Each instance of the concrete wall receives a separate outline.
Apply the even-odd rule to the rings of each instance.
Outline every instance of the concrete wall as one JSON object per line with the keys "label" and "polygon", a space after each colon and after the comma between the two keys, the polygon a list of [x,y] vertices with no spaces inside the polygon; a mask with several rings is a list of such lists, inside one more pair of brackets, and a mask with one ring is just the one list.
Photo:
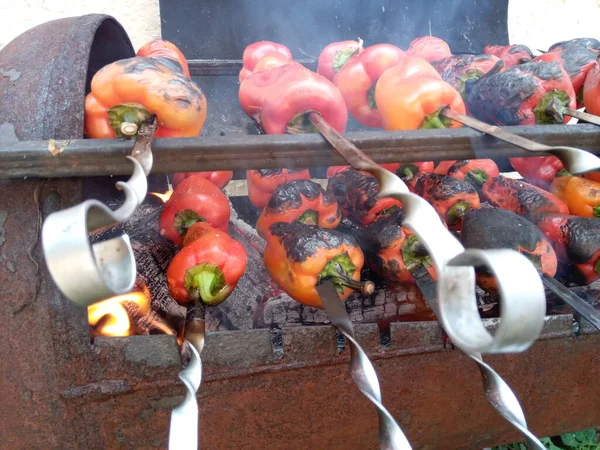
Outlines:
{"label": "concrete wall", "polygon": [[[160,20],[158,0],[130,0],[126,3],[122,0],[0,0],[0,48],[24,31],[36,25],[57,18],[96,12],[111,14],[121,22],[129,34],[136,49],[148,40],[160,36]],[[562,40],[577,37],[600,37],[598,26],[600,22],[600,0],[511,0],[509,11],[509,32],[511,42],[528,45],[532,50],[545,49],[553,43]]]}

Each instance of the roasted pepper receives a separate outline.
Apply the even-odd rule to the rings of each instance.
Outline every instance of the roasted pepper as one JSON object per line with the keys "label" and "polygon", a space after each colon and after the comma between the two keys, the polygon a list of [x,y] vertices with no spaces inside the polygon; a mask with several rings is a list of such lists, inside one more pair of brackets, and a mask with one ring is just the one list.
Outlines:
{"label": "roasted pepper", "polygon": [[108,139],[118,137],[135,136],[140,125],[144,122],[150,121],[154,114],[159,124],[154,137],[187,137],[199,135],[206,119],[207,107],[205,96],[195,83],[180,73],[173,71],[156,59],[141,57],[135,57],[118,61],[105,66],[94,75],[91,82],[91,92],[85,97],[85,132],[88,137]]}
{"label": "roasted pepper", "polygon": [[364,50],[363,45],[363,41],[359,38],[357,41],[351,40],[331,43],[325,47],[319,55],[317,67],[317,72],[332,81],[333,81],[335,76],[348,61],[354,56],[359,54]]}
{"label": "roasted pepper", "polygon": [[444,40],[433,36],[423,36],[415,39],[411,42],[407,51],[408,54],[425,59],[429,62],[436,61],[446,58],[451,57],[452,55],[450,48]]}
{"label": "roasted pepper", "polygon": [[445,161],[440,161],[435,167],[433,171],[433,173],[439,174],[442,175],[448,175],[448,170],[458,161],[456,160],[447,160]]}
{"label": "roasted pepper", "polygon": [[412,56],[406,56],[397,64],[383,73],[377,83],[375,90],[375,97],[383,122],[383,127],[387,130],[409,130],[433,128],[451,128],[463,126],[440,115],[440,111],[446,107],[461,113],[465,114],[465,105],[461,96],[451,85],[444,81],[434,68],[424,59]]}
{"label": "roasted pepper", "polygon": [[511,211],[519,215],[527,217],[532,214],[542,213],[546,212],[568,214],[569,210],[566,204],[561,199],[549,192],[526,182],[501,176],[489,178],[487,182],[482,186],[482,192],[483,196],[491,205]]}
{"label": "roasted pepper", "polygon": [[371,127],[383,127],[383,121],[375,100],[375,88],[382,73],[399,62],[406,54],[399,48],[389,44],[378,44],[366,48],[363,52],[349,60],[335,76],[334,83],[341,91],[348,109],[354,118],[364,125]]}
{"label": "roasted pepper", "polygon": [[553,50],[536,57],[533,62],[543,61],[550,62],[556,62],[560,64],[569,76],[577,99],[577,108],[583,107],[583,88],[584,82],[588,73],[596,63],[598,57],[598,53],[583,46],[575,44],[565,44],[567,45],[557,47]]}
{"label": "roasted pepper", "polygon": [[575,270],[575,281],[581,284],[588,284],[600,278],[600,218],[586,218],[563,214],[541,214],[534,217],[534,222],[552,243],[559,261],[571,264]]}
{"label": "roasted pepper", "polygon": [[477,209],[481,206],[479,196],[475,188],[467,182],[453,177],[431,173],[418,174],[415,180],[414,184],[411,188],[416,194],[422,197],[430,203],[446,223],[451,230],[460,230],[462,225],[462,220],[465,213],[472,209]]}
{"label": "roasted pepper", "polygon": [[[482,208],[465,213],[461,236],[461,240],[465,248],[486,249],[512,249],[520,252],[532,262],[540,274],[555,275],[557,270],[557,257],[550,243],[541,231],[530,221],[510,211],[496,208]],[[485,269],[476,269],[477,282],[481,288],[489,292],[497,292],[498,287],[495,277]]]}
{"label": "roasted pepper", "polygon": [[[351,166],[348,165],[344,166],[329,166],[326,172],[326,175],[328,179],[338,173],[351,167]],[[395,163],[388,163],[384,164],[380,164],[380,166],[392,172],[396,172],[400,165],[401,164]],[[413,164],[419,164],[418,162]],[[366,173],[368,172],[363,172]]]}
{"label": "roasted pepper", "polygon": [[310,174],[308,169],[293,170],[291,169],[265,169],[261,170],[247,170],[246,175],[249,201],[257,208],[262,209],[268,204],[271,197],[276,188],[280,185],[295,180],[310,180]]}
{"label": "roasted pepper", "polygon": [[429,173],[433,172],[434,166],[433,161],[428,161],[424,162],[420,162],[398,163],[394,165],[390,165],[387,169],[393,172],[406,183],[410,183],[419,173]]}
{"label": "roasted pepper", "polygon": [[280,222],[270,226],[264,256],[265,267],[274,281],[293,299],[308,306],[324,308],[315,286],[325,279],[331,279],[335,285],[341,300],[345,300],[355,289],[369,295],[375,290],[371,281],[360,282],[360,274],[364,261],[364,256],[355,238],[335,230],[294,222],[290,223]]}
{"label": "roasted pepper", "polygon": [[483,50],[485,54],[493,55],[504,61],[506,69],[513,66],[530,62],[533,58],[533,54],[527,46],[521,45],[509,45],[505,46],[487,45]]}
{"label": "roasted pepper", "polygon": [[159,229],[161,234],[176,244],[180,244],[188,229],[197,222],[207,222],[213,227],[227,232],[230,215],[229,202],[221,190],[213,183],[202,176],[196,175],[183,180],[174,190],[173,194],[165,204],[159,220]]}
{"label": "roasted pepper", "polygon": [[261,72],[256,72],[245,78],[240,85],[239,94],[239,100],[243,110],[249,116],[268,134],[277,134],[310,132],[315,131],[313,125],[306,119],[306,112],[319,112],[331,127],[340,132],[344,131],[347,120],[347,110],[341,92],[331,81],[295,62],[290,63]]}
{"label": "roasted pepper", "polygon": [[571,40],[563,41],[559,42],[552,45],[548,50],[549,53],[563,47],[578,46],[598,52],[600,52],[600,41],[594,38],[576,38]]}
{"label": "roasted pepper", "polygon": [[600,217],[600,183],[581,177],[571,176],[566,184],[564,194],[564,199],[571,214],[583,217]]}
{"label": "roasted pepper", "polygon": [[468,82],[474,82],[492,70],[502,70],[503,64],[496,66],[501,59],[493,55],[481,54],[483,55],[456,55],[436,61],[431,63],[443,79],[456,89],[466,101],[466,96],[465,87]]}
{"label": "roasted pepper", "polygon": [[559,63],[553,62],[532,62],[513,67],[481,78],[477,82],[468,84],[466,89],[469,112],[475,117],[485,122],[496,125],[527,125],[560,123],[568,121],[569,117],[563,117],[559,110],[565,106],[572,108],[576,107],[575,93],[568,75]]}
{"label": "roasted pepper", "polygon": [[190,172],[178,173],[174,174],[173,178],[171,182],[173,188],[176,188],[183,180],[196,175],[202,176],[212,182],[222,190],[231,180],[233,176],[233,171],[213,171],[211,172]]}
{"label": "roasted pepper", "polygon": [[555,178],[560,171],[564,168],[561,160],[554,156],[545,156],[541,157],[532,157],[508,158],[513,167],[525,180],[534,185],[546,189]]}
{"label": "roasted pepper", "polygon": [[174,71],[178,71],[188,78],[190,78],[190,74],[188,64],[186,59],[182,52],[171,42],[161,39],[153,39],[140,48],[135,56],[146,57],[156,59],[169,67]]}
{"label": "roasted pepper", "polygon": [[265,237],[271,225],[277,222],[291,222],[296,221],[307,224],[318,225],[325,228],[335,228],[339,225],[341,218],[336,199],[318,184],[310,180],[295,180],[280,185],[275,189],[267,205],[262,211],[257,223],[256,228],[260,236]]}
{"label": "roasted pepper", "polygon": [[596,62],[588,73],[583,85],[583,102],[587,112],[596,115],[600,115],[600,65]]}
{"label": "roasted pepper", "polygon": [[489,159],[476,159],[472,160],[456,160],[448,169],[446,174],[454,178],[468,182],[477,190],[491,177],[495,177],[499,175],[499,171],[498,167],[494,161]]}
{"label": "roasted pepper", "polygon": [[400,202],[391,198],[377,198],[379,191],[379,185],[375,177],[370,174],[363,172],[359,172],[352,168],[348,168],[332,176],[328,181],[327,191],[331,193],[337,200],[342,215],[362,225],[368,225],[383,218],[397,208],[402,206]]}
{"label": "roasted pepper", "polygon": [[383,219],[357,231],[357,238],[364,253],[366,262],[370,269],[385,280],[408,284],[415,284],[410,271],[413,265],[421,263],[429,272],[432,278],[436,279],[436,270],[432,260],[425,248],[419,241],[416,235],[409,230],[402,227],[403,213],[402,209],[398,209]]}
{"label": "roasted pepper", "polygon": [[555,179],[551,183],[548,190],[553,194],[559,198],[564,201],[565,199],[565,192],[566,186],[568,182],[572,176],[567,173],[563,175],[559,173]]}
{"label": "roasted pepper", "polygon": [[239,81],[241,82],[254,71],[256,64],[264,57],[273,53],[279,53],[290,61],[292,61],[292,55],[290,50],[284,45],[269,41],[261,41],[248,45],[243,52],[243,66],[239,75]]}
{"label": "roasted pepper", "polygon": [[170,295],[181,305],[192,303],[214,306],[222,302],[231,294],[245,270],[247,262],[247,254],[243,245],[224,232],[216,229],[205,223],[197,223],[190,230],[190,235],[193,239],[187,237],[184,246],[173,258],[167,270],[167,283]]}

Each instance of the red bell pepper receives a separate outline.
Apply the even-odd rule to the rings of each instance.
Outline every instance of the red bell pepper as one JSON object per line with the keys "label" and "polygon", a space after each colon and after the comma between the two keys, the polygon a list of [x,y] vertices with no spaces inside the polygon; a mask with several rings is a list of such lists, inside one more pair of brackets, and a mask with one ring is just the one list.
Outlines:
{"label": "red bell pepper", "polygon": [[435,209],[451,230],[460,230],[462,225],[462,220],[466,212],[472,209],[478,209],[480,206],[480,198],[475,188],[470,184],[466,182],[449,176],[432,173],[418,174],[411,188],[413,192],[427,200]]}
{"label": "red bell pepper", "polygon": [[534,222],[552,243],[559,260],[573,265],[576,270],[576,281],[588,284],[600,278],[600,218],[586,218],[563,214],[540,214],[533,218]]}
{"label": "red bell pepper", "polygon": [[337,200],[341,212],[343,216],[355,221],[362,225],[368,225],[386,216],[396,209],[402,206],[400,202],[394,199],[388,198],[377,198],[379,191],[379,185],[376,179],[373,175],[363,172],[359,172],[352,168],[349,168],[339,172],[329,179],[327,189]]}
{"label": "red bell pepper", "polygon": [[360,38],[356,41],[351,40],[331,43],[324,48],[318,58],[317,72],[332,81],[333,81],[335,76],[348,61],[354,56],[359,54],[364,50],[363,46],[363,42]]}
{"label": "red bell pepper", "polygon": [[553,194],[526,182],[501,176],[496,177],[492,177],[483,185],[482,189],[483,197],[493,206],[505,209],[526,217],[534,214],[550,212],[555,213],[568,214],[569,210],[565,202]]}
{"label": "red bell pepper", "polygon": [[595,51],[596,53],[600,52],[600,40],[593,38],[576,38],[571,40],[563,41],[559,42],[552,45],[548,50],[549,53],[563,47],[575,46],[579,46],[587,49]]}
{"label": "red bell pepper", "polygon": [[308,169],[301,169],[297,170],[287,169],[265,169],[263,170],[248,170],[246,173],[249,200],[256,208],[261,209],[267,205],[275,189],[280,185],[291,181],[300,179],[309,180],[310,176]]}
{"label": "red bell pepper", "polygon": [[471,115],[485,122],[496,125],[522,125],[549,124],[567,122],[569,118],[563,116],[560,110],[566,106],[572,108],[576,107],[575,93],[569,77],[561,65],[555,62],[533,62],[523,64],[483,77],[475,83],[467,85],[467,102]]}
{"label": "red bell pepper", "polygon": [[583,85],[583,102],[586,109],[589,114],[600,115],[600,65],[596,62],[588,73]]}
{"label": "red bell pepper", "polygon": [[284,45],[269,41],[261,41],[248,45],[243,52],[243,67],[240,72],[239,77],[239,81],[241,82],[254,71],[256,65],[263,57],[273,53],[279,53],[290,61],[293,59],[291,51]]}
{"label": "red bell pepper", "polygon": [[348,109],[355,119],[364,125],[372,127],[383,127],[383,122],[375,100],[375,88],[379,78],[385,70],[395,65],[404,57],[405,53],[398,47],[388,44],[378,44],[369,47],[346,63],[342,69],[335,76],[334,83],[341,91]]}
{"label": "red bell pepper", "polygon": [[463,125],[440,116],[440,111],[446,107],[463,114],[465,113],[465,104],[460,94],[451,85],[444,81],[434,68],[424,59],[412,56],[406,56],[397,64],[384,72],[377,83],[375,91],[375,97],[383,123],[383,127],[387,130],[410,130],[432,128],[452,128]]}
{"label": "red bell pepper", "polygon": [[231,180],[233,176],[233,171],[214,171],[212,172],[190,172],[178,173],[174,174],[173,178],[171,183],[174,189],[180,184],[183,180],[195,175],[201,176],[207,179],[212,182],[222,190]]}
{"label": "red bell pepper", "polygon": [[424,59],[429,62],[436,61],[446,58],[451,57],[452,55],[450,48],[444,40],[433,36],[425,36],[414,39],[410,44],[407,53]]}
{"label": "red bell pepper", "polygon": [[434,166],[433,161],[428,161],[424,162],[413,162],[405,163],[385,164],[381,166],[394,173],[406,183],[410,182],[420,173],[429,173],[433,172]]}
{"label": "red bell pepper", "polygon": [[514,67],[513,66],[530,62],[534,57],[532,52],[527,46],[521,45],[509,45],[505,46],[487,45],[483,50],[485,54],[493,55],[504,61],[506,68]]}
{"label": "red bell pepper", "polygon": [[597,52],[578,45],[569,45],[565,46],[556,47],[553,51],[543,54],[535,58],[533,62],[543,61],[550,62],[556,62],[560,64],[569,76],[577,99],[577,108],[583,107],[583,85],[588,73],[596,63],[598,56]]}
{"label": "red bell pepper", "polygon": [[402,227],[403,213],[402,209],[397,209],[388,216],[381,220],[358,230],[357,238],[365,256],[365,260],[372,271],[388,281],[410,284],[415,284],[411,272],[412,266],[421,263],[428,271],[434,280],[438,277],[432,260],[425,248],[419,241],[416,235],[408,229]]}
{"label": "red bell pepper", "polygon": [[440,161],[435,167],[433,171],[433,173],[435,173],[441,175],[448,175],[448,170],[458,161],[456,160],[447,160],[445,161]]}
{"label": "red bell pepper", "polygon": [[207,222],[213,227],[227,232],[230,215],[229,201],[223,192],[213,183],[202,176],[196,175],[183,180],[177,187],[165,205],[159,220],[159,229],[161,234],[176,244],[181,244],[188,229],[197,222]]}
{"label": "red bell pepper", "polygon": [[192,303],[213,306],[222,302],[231,294],[245,270],[247,262],[247,254],[243,245],[222,231],[216,229],[205,223],[197,223],[190,230],[191,239],[186,238],[185,245],[173,258],[167,270],[167,283],[170,295],[181,305]]}
{"label": "red bell pepper", "polygon": [[[326,172],[326,175],[328,179],[338,173],[351,167],[352,166],[346,165],[348,166],[329,166]],[[380,164],[380,166],[392,172],[396,173],[401,164],[397,163],[383,163],[385,164]],[[419,166],[424,165],[426,169],[428,163],[411,163]],[[368,172],[360,171],[362,173],[368,174]]]}
{"label": "red bell pepper", "polygon": [[331,81],[295,62],[294,62],[265,71],[253,73],[242,81],[239,92],[239,101],[245,113],[249,116],[268,134],[280,134],[313,131],[314,128],[306,118],[306,113],[313,111],[321,114],[327,123],[339,132],[344,132],[347,120],[347,111],[342,95],[339,90]]}
{"label": "red bell pepper", "polygon": [[[186,59],[182,52],[171,42],[161,39],[153,39],[140,48],[135,56],[147,57],[159,60],[161,62],[169,67],[173,70],[178,71],[188,78],[190,78],[190,74],[188,64]],[[175,61],[175,65],[171,62]]]}
{"label": "red bell pepper", "polygon": [[[534,265],[539,273],[554,276],[557,270],[558,263],[556,254],[547,238],[532,222],[510,211],[494,208],[480,208],[466,213],[461,234],[461,241],[466,249],[510,249],[515,250],[527,257]],[[489,292],[496,293],[498,288],[495,277],[486,270],[477,268],[476,272],[478,285]]]}
{"label": "red bell pepper", "polygon": [[265,238],[271,225],[278,222],[285,222],[290,223],[296,221],[307,224],[318,225],[324,228],[335,228],[340,224],[341,216],[336,199],[318,184],[310,180],[295,180],[280,185],[275,189],[267,205],[262,211],[256,225],[257,233]]}
{"label": "red bell pepper", "polygon": [[503,66],[496,66],[501,59],[493,55],[481,54],[483,55],[457,55],[442,59],[431,63],[441,76],[443,80],[447,82],[457,90],[466,101],[466,96],[465,87],[468,82],[474,82],[496,67],[498,68],[494,70],[502,70]]}
{"label": "red bell pepper", "polygon": [[499,168],[493,160],[487,159],[475,159],[473,160],[459,160],[448,168],[447,175],[460,180],[463,180],[469,183],[478,190],[489,178],[499,176]]}
{"label": "red bell pepper", "polygon": [[541,157],[530,157],[508,158],[513,167],[525,180],[534,185],[542,188],[547,189],[558,173],[564,168],[560,159],[554,156],[545,156]]}

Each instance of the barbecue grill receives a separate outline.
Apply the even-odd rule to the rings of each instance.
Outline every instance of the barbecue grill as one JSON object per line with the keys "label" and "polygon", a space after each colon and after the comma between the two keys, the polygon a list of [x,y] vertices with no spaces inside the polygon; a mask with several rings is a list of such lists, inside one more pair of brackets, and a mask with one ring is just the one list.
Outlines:
{"label": "barbecue grill", "polygon": [[[110,16],[91,15],[48,22],[21,35],[0,52],[0,172],[5,194],[0,199],[0,280],[4,294],[0,379],[3,399],[0,442],[6,448],[165,448],[171,410],[183,400],[184,388],[176,376],[183,366],[176,335],[164,335],[164,322],[183,321],[182,312],[161,304],[155,322],[139,324],[141,336],[92,337],[85,310],[64,299],[46,269],[39,242],[41,222],[50,214],[94,197],[115,208],[123,202],[113,183],[127,180],[133,168],[125,156],[131,153],[133,142],[83,140],[83,99],[92,76],[102,65],[134,54],[125,30]],[[375,412],[340,366],[349,364],[349,347],[321,313],[292,305],[273,292],[264,293],[265,275],[253,270],[233,301],[207,315],[208,332],[203,357],[203,383],[199,393],[202,448],[373,448],[378,428]],[[384,402],[415,448],[477,448],[521,439],[521,435],[484,402],[479,375],[469,358],[446,344],[441,329],[422,305],[414,292],[396,293],[383,290],[370,299],[350,299],[355,336],[374,363],[381,384]],[[194,170],[244,170],[248,168],[309,167],[314,178],[323,177],[324,167],[345,163],[320,135],[260,136],[237,106],[237,85],[231,76],[239,72],[240,62],[190,60],[190,67],[215,109],[208,120],[205,135],[191,139],[155,139],[152,146],[154,162],[148,190],[166,192],[169,173]],[[535,345],[525,353],[485,357],[517,393],[534,435],[544,436],[600,425],[597,351],[600,335],[583,319],[573,316],[570,310],[556,302]],[[455,130],[404,132],[350,131],[346,136],[377,163],[387,162],[528,156],[526,151],[463,127]],[[148,219],[160,209],[161,201],[149,196],[124,226],[102,231],[94,240],[125,229],[132,239],[142,283],[152,292],[153,307],[160,301],[160,287],[150,283],[157,272],[163,272],[174,249],[154,231]],[[600,155],[600,130],[591,124],[571,126],[506,127],[515,133],[549,145],[574,145]],[[250,226],[257,216],[243,196],[232,195],[234,231],[250,244],[249,258],[260,259],[260,242]],[[489,330],[498,326],[497,318],[484,321]],[[406,322],[393,322],[395,315],[410,319]],[[389,328],[377,326],[380,320],[391,322]]]}

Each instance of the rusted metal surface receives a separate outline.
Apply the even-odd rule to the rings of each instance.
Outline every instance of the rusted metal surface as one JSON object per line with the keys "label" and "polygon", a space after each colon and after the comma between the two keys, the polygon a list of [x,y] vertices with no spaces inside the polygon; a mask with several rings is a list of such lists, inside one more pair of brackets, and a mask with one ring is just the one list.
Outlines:
{"label": "rusted metal surface", "polygon": [[0,76],[0,124],[4,124],[6,136],[10,139],[15,136],[21,139],[70,139],[83,137],[83,102],[93,74],[103,66],[118,59],[127,58],[135,54],[126,33],[118,22],[108,15],[92,14],[50,21],[31,29],[14,39],[0,51],[0,73],[9,74]]}
{"label": "rusted metal surface", "polygon": [[[154,162],[153,173],[160,174],[187,171],[220,170],[240,170],[266,168],[324,167],[345,164],[344,159],[335,152],[320,135],[259,135],[203,136],[196,138],[156,139],[153,145]],[[378,163],[485,158],[500,159],[516,156],[531,156],[527,151],[466,128],[459,129],[392,132],[379,131],[347,133],[345,136],[368,156]],[[125,157],[131,150],[131,142],[116,140],[72,140],[61,154],[54,156],[48,151],[48,141],[32,141],[13,143],[0,143],[0,178],[89,176],[120,175],[130,174],[131,168]],[[600,154],[600,129],[593,125],[546,125],[506,127],[511,132],[548,145],[575,145],[596,154]]]}

